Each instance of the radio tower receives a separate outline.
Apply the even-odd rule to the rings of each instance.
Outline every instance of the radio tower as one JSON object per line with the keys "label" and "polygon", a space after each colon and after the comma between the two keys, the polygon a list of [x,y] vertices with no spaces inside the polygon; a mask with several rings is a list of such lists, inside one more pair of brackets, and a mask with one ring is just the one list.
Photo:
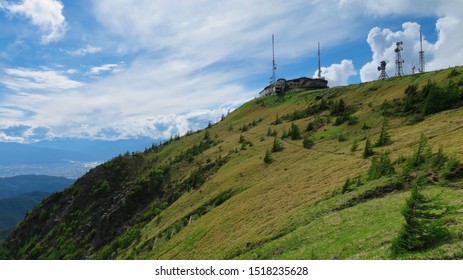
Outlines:
{"label": "radio tower", "polygon": [[322,72],[321,69],[320,54],[320,44],[318,41],[318,79],[322,79],[321,72]]}
{"label": "radio tower", "polygon": [[418,71],[421,73],[425,72],[425,60],[423,48],[422,43],[422,34],[420,31],[420,44],[419,61],[419,67]]}
{"label": "radio tower", "polygon": [[275,57],[274,42],[274,36],[272,33],[272,75],[270,79],[270,83],[272,86],[272,90],[274,94],[276,90],[276,69],[277,69],[275,61]]}
{"label": "radio tower", "polygon": [[395,60],[396,65],[395,72],[395,76],[403,76],[403,68],[402,63],[403,65],[404,61],[401,57],[401,53],[403,50],[403,46],[402,48],[403,42],[404,41],[399,41],[401,42],[396,42],[396,49],[394,50],[396,53],[396,62]]}

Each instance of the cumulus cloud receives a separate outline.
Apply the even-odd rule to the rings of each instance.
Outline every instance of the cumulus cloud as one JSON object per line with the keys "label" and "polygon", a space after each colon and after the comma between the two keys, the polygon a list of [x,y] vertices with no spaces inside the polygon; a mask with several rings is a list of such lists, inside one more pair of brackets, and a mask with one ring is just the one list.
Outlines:
{"label": "cumulus cloud", "polygon": [[7,10],[10,14],[23,16],[29,19],[33,25],[37,26],[45,34],[41,38],[41,43],[46,44],[60,40],[64,35],[66,31],[66,20],[62,13],[63,5],[60,1],[54,0],[24,0],[18,4],[12,4],[8,2],[0,2],[0,8]]}
{"label": "cumulus cloud", "polygon": [[[328,67],[321,67],[322,72],[322,76],[328,81],[328,85],[332,87],[334,86],[347,85],[348,83],[348,79],[352,76],[357,75],[352,60],[343,59],[340,64],[333,64]],[[314,73],[313,78],[318,78],[318,70]]]}
{"label": "cumulus cloud", "polygon": [[0,83],[11,89],[18,91],[25,90],[49,90],[53,91],[60,90],[66,90],[79,87],[83,85],[81,82],[75,81],[70,79],[61,73],[53,70],[38,70],[24,69],[7,69],[4,71],[6,75],[0,78]]}

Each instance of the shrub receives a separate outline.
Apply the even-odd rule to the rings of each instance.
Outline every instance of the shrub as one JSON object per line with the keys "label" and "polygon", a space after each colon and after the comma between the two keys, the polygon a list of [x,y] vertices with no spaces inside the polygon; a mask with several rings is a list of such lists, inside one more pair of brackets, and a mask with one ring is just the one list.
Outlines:
{"label": "shrub", "polygon": [[307,136],[305,136],[303,142],[303,147],[307,149],[309,149],[315,145],[314,141],[311,137]]}

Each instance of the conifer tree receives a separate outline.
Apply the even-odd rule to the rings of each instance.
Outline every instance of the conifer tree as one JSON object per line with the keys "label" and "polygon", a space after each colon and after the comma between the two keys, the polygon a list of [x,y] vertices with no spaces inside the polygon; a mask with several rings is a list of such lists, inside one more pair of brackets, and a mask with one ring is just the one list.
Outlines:
{"label": "conifer tree", "polygon": [[302,139],[301,133],[299,127],[294,123],[292,123],[291,128],[289,134],[291,136],[291,140],[297,140]]}
{"label": "conifer tree", "polygon": [[374,153],[374,152],[370,141],[368,137],[365,144],[365,146],[363,155],[363,159],[364,157],[365,159],[375,154]]}
{"label": "conifer tree", "polygon": [[405,219],[405,223],[402,228],[398,236],[394,239],[391,247],[393,255],[400,255],[409,252],[417,251],[429,248],[447,239],[450,235],[449,231],[445,226],[444,216],[448,213],[448,208],[445,204],[440,203],[434,198],[428,198],[423,195],[420,188],[428,181],[422,174],[414,180],[412,184],[411,196],[406,201],[406,207],[401,211]]}
{"label": "conifer tree", "polygon": [[391,137],[388,131],[389,129],[388,119],[387,121],[386,117],[383,121],[380,134],[378,139],[376,143],[376,146],[379,147],[385,146],[391,143]]}
{"label": "conifer tree", "polygon": [[274,139],[272,150],[272,152],[278,152],[283,150],[283,145],[279,139],[275,136]]}
{"label": "conifer tree", "polygon": [[266,164],[271,164],[269,163],[273,162],[273,157],[272,159],[271,153],[269,149],[267,149],[263,160]]}

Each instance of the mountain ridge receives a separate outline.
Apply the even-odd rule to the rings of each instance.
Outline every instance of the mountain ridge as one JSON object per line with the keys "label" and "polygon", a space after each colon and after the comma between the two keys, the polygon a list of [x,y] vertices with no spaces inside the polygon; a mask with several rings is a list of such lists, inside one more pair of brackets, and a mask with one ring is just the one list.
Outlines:
{"label": "mountain ridge", "polygon": [[[463,199],[460,169],[463,152],[461,148],[463,67],[343,87],[303,92],[294,92],[252,100],[239,108],[221,121],[201,131],[176,138],[141,152],[129,153],[117,157],[91,170],[63,192],[54,194],[41,203],[7,239],[3,249],[3,258],[50,259],[355,259],[372,259],[397,258],[390,253],[391,241],[397,236],[404,221],[400,213],[413,181],[421,173],[430,176],[422,190],[427,196],[440,194],[451,207]],[[408,253],[398,258],[463,258],[462,246],[463,218],[458,210],[449,216],[450,239],[427,250]],[[420,141],[420,135],[426,135],[429,153],[426,164],[407,167]],[[378,177],[370,174],[375,163],[382,157],[390,158],[393,172]],[[445,161],[435,166],[429,163],[439,157],[439,146],[444,146]],[[373,157],[363,155],[368,139],[373,142]]]}

